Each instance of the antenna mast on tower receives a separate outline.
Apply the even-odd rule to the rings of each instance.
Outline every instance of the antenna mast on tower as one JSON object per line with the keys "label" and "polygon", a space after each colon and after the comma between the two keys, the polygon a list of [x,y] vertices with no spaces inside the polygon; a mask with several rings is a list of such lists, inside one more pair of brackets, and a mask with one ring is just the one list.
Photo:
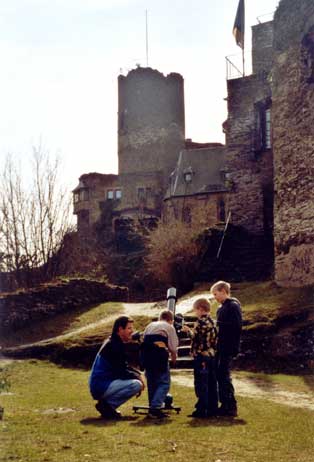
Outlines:
{"label": "antenna mast on tower", "polygon": [[148,13],[146,9],[145,11],[146,27],[146,67],[148,67]]}

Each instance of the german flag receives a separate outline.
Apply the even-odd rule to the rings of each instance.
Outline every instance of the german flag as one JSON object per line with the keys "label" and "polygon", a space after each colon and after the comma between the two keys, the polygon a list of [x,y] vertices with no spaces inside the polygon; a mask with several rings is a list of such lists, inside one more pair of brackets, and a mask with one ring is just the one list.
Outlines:
{"label": "german flag", "polygon": [[235,38],[236,42],[236,44],[244,50],[244,45],[245,23],[245,7],[244,0],[239,0],[236,16],[233,28],[233,34]]}

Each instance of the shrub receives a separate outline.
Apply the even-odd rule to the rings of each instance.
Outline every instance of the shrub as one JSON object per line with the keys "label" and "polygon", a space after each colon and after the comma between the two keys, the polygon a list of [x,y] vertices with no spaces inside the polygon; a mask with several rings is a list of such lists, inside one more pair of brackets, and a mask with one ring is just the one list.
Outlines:
{"label": "shrub", "polygon": [[203,241],[202,237],[205,227],[203,221],[195,220],[191,223],[177,221],[170,223],[160,223],[158,227],[149,234],[148,253],[146,260],[146,264],[149,271],[153,274],[155,278],[163,283],[170,284],[186,290],[193,286],[193,276],[199,269],[203,247]]}

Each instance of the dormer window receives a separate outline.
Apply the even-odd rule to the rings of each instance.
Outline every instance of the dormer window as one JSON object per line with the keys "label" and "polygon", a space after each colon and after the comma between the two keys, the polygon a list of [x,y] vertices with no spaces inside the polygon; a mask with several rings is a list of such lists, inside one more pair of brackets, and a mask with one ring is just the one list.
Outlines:
{"label": "dormer window", "polygon": [[188,167],[187,169],[183,171],[183,175],[185,183],[190,183],[192,182],[193,172],[191,167]]}

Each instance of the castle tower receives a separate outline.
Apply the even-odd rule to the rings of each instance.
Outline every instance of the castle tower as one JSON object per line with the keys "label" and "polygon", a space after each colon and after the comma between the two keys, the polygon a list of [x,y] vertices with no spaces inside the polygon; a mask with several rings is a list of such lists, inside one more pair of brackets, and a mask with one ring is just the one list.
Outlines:
{"label": "castle tower", "polygon": [[185,132],[184,93],[184,82],[182,76],[176,73],[171,73],[167,76],[153,69],[140,67],[129,72],[127,76],[120,75],[118,79],[118,143],[119,175],[132,174],[143,174],[158,173],[163,180],[164,186],[168,185],[168,179],[176,164],[179,152],[184,148]]}

